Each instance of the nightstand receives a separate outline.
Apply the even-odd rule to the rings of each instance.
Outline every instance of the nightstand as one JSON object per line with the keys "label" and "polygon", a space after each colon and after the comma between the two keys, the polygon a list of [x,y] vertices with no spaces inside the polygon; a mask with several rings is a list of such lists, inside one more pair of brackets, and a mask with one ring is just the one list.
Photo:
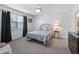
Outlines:
{"label": "nightstand", "polygon": [[53,34],[54,38],[59,38],[60,36],[60,34],[61,28],[59,24],[54,24],[53,29]]}
{"label": "nightstand", "polygon": [[59,38],[60,34],[59,35],[59,31],[54,31],[54,38]]}

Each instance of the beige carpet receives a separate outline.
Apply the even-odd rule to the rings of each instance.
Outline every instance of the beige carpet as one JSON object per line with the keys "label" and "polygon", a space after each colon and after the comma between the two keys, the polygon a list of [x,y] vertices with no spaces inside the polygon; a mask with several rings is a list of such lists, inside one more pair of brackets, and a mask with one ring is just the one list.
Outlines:
{"label": "beige carpet", "polygon": [[28,41],[24,38],[20,38],[22,39],[18,39],[11,42],[10,43],[12,50],[13,54],[70,54],[70,49],[69,51],[67,39],[54,39],[52,38],[50,42],[51,43],[46,46],[46,47],[41,44],[37,42]]}

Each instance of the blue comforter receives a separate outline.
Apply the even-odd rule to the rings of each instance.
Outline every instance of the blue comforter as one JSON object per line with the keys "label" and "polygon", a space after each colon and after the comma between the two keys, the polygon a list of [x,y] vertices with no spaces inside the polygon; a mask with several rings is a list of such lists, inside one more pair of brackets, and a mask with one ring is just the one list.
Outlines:
{"label": "blue comforter", "polygon": [[49,35],[50,37],[51,33],[52,32],[48,31],[38,30],[40,31],[36,31],[28,32],[26,36],[30,38],[31,38],[35,39],[39,41],[46,42],[48,39],[49,41]]}

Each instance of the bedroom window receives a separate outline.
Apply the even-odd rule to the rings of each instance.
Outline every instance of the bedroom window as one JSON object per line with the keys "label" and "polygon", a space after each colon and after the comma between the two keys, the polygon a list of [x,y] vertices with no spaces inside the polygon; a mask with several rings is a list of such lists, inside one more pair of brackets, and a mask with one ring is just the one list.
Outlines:
{"label": "bedroom window", "polygon": [[23,16],[15,15],[12,14],[11,17],[11,27],[14,29],[22,29],[23,27]]}

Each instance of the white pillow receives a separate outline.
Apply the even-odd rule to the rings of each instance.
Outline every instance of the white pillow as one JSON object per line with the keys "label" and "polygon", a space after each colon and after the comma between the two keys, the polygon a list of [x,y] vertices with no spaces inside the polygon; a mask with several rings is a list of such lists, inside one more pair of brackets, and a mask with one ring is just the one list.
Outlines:
{"label": "white pillow", "polygon": [[43,29],[44,30],[46,30],[45,26]]}

